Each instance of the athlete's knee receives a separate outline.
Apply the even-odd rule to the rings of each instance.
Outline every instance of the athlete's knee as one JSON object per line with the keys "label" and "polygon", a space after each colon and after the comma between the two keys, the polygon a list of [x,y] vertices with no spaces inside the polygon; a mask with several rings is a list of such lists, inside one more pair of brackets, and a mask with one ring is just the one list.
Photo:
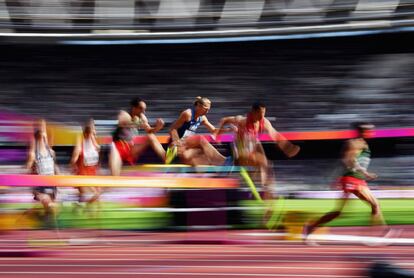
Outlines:
{"label": "athlete's knee", "polygon": [[203,147],[203,146],[207,146],[209,143],[207,139],[203,136],[198,136],[198,144]]}
{"label": "athlete's knee", "polygon": [[376,215],[379,214],[380,210],[380,207],[378,202],[376,201],[372,203],[371,204],[371,213],[372,215]]}
{"label": "athlete's knee", "polygon": [[38,196],[40,202],[43,206],[44,208],[48,208],[51,203],[52,203],[52,199],[49,195],[45,194],[39,194],[39,198]]}
{"label": "athlete's knee", "polygon": [[153,133],[148,133],[147,136],[147,143],[152,142],[158,141],[158,140],[155,134]]}
{"label": "athlete's knee", "polygon": [[147,136],[147,141],[150,141],[156,139],[156,137],[154,133],[150,132],[148,134],[147,132],[146,138]]}

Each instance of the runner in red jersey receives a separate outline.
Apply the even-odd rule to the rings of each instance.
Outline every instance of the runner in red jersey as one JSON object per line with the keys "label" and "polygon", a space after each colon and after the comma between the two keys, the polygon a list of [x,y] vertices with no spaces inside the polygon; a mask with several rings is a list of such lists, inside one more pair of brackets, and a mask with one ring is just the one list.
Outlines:
{"label": "runner in red jersey", "polygon": [[[100,145],[97,143],[95,125],[93,119],[90,119],[83,128],[83,133],[78,139],[72,155],[71,164],[73,168],[76,175],[86,175],[93,176],[97,175],[97,171],[99,166],[99,157]],[[79,202],[86,202],[87,204],[91,204],[99,201],[100,193],[100,188],[96,187],[78,187],[79,193]],[[92,193],[92,197],[86,200],[86,193]]]}
{"label": "runner in red jersey", "polygon": [[219,130],[217,135],[222,132],[223,127],[231,124],[236,131],[236,137],[233,146],[233,157],[236,163],[241,166],[249,166],[257,168],[260,175],[261,182],[265,189],[266,198],[272,198],[272,191],[270,187],[273,181],[271,173],[271,166],[266,156],[262,145],[259,139],[259,135],[265,133],[269,134],[271,138],[282,151],[289,157],[293,157],[299,152],[300,148],[297,146],[291,143],[278,132],[274,128],[270,122],[265,116],[266,110],[266,106],[262,103],[259,102],[252,105],[251,111],[245,116],[240,116],[226,117],[221,120]]}
{"label": "runner in red jersey", "polygon": [[[165,162],[165,151],[155,135],[158,131],[162,129],[164,125],[164,121],[161,119],[157,119],[154,127],[150,126],[147,117],[145,116],[146,104],[141,98],[136,98],[131,101],[131,108],[129,112],[121,110],[118,116],[118,125],[113,135],[113,141],[111,148],[109,159],[109,163],[112,175],[118,176],[121,172],[122,164],[125,162],[131,165],[133,165],[141,153],[149,147],[151,147],[160,158]],[[146,133],[146,137],[145,142],[138,144],[134,144],[134,138],[138,133],[138,129],[144,129]]]}

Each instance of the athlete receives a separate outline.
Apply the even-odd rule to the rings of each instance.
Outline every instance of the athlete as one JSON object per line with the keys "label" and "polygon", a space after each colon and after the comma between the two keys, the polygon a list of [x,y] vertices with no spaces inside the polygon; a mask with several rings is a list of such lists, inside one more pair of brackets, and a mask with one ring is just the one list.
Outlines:
{"label": "athlete", "polygon": [[[52,175],[59,174],[59,169],[55,161],[55,153],[51,148],[48,143],[46,127],[46,122],[42,119],[35,124],[33,137],[30,144],[26,166],[27,170],[32,174],[39,175]],[[40,202],[43,207],[45,214],[45,220],[55,220],[56,214],[56,199],[57,191],[56,187],[44,187],[40,186],[38,187],[34,187],[33,191],[34,199]]]}
{"label": "athlete", "polygon": [[[71,163],[72,166],[76,175],[88,175],[93,176],[97,175],[98,166],[99,164],[99,156],[100,146],[97,142],[96,137],[96,132],[94,123],[93,119],[90,119],[83,128],[83,133],[78,139],[72,154]],[[84,202],[91,204],[99,201],[100,193],[100,188],[96,187],[78,187],[79,193],[79,203]],[[86,195],[88,192],[92,193],[92,197],[86,200]]]}
{"label": "athlete", "polygon": [[237,165],[254,167],[259,170],[261,182],[265,189],[265,199],[272,198],[272,195],[270,185],[273,183],[271,167],[259,139],[259,135],[265,133],[269,134],[271,138],[282,151],[289,157],[293,157],[299,152],[300,148],[297,146],[291,143],[284,137],[276,131],[270,122],[265,116],[266,111],[266,107],[263,103],[257,102],[252,105],[251,110],[246,116],[235,116],[223,118],[220,122],[220,127],[218,130],[216,137],[221,133],[224,126],[231,125],[236,132],[235,140],[233,146],[233,158]]}
{"label": "athlete", "polygon": [[371,138],[373,134],[374,125],[364,122],[357,122],[352,124],[357,134],[356,138],[348,140],[345,145],[343,151],[342,160],[344,168],[342,176],[338,180],[337,184],[341,187],[343,194],[336,208],[315,221],[310,222],[304,226],[303,233],[304,240],[307,241],[309,235],[319,227],[328,223],[341,215],[342,210],[349,200],[350,195],[354,195],[361,200],[369,204],[371,208],[371,219],[372,225],[382,225],[385,229],[387,227],[382,214],[379,203],[368,187],[366,181],[377,179],[377,174],[367,171],[371,160],[371,153],[366,139]]}
{"label": "athlete", "polygon": [[[150,126],[147,117],[145,116],[146,104],[141,98],[135,98],[130,102],[131,107],[129,112],[121,110],[118,115],[118,125],[113,135],[113,144],[112,142],[109,158],[109,163],[112,175],[116,176],[120,175],[122,164],[127,163],[133,165],[138,158],[138,157],[147,147],[151,146],[158,156],[165,162],[165,151],[154,134],[163,128],[164,124],[163,119],[157,119],[154,127]],[[138,144],[134,144],[134,136],[138,135],[138,129],[143,129],[147,134],[145,142]]]}
{"label": "athlete", "polygon": [[[170,128],[171,142],[169,149],[167,151],[166,163],[171,163],[176,153],[183,162],[190,165],[223,165],[226,161],[226,157],[222,155],[202,136],[195,134],[200,125],[204,125],[210,133],[214,135],[218,130],[208,121],[207,114],[211,107],[211,101],[205,97],[197,97],[192,108],[184,110]],[[170,151],[174,149],[177,151]]]}

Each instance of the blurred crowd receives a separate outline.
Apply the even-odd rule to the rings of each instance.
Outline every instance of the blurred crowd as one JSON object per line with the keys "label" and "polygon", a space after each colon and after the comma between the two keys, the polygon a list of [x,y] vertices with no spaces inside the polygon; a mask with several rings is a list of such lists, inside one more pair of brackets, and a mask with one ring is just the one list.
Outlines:
{"label": "blurred crowd", "polygon": [[35,117],[45,117],[51,121],[77,125],[90,116],[96,120],[111,121],[119,110],[126,108],[125,100],[138,96],[146,100],[151,107],[148,113],[149,119],[163,118],[167,128],[176,118],[179,112],[187,107],[197,95],[208,96],[213,102],[209,117],[210,121],[217,124],[220,118],[226,115],[242,114],[257,98],[268,104],[267,115],[280,131],[301,131],[347,129],[350,122],[360,119],[375,122],[379,128],[396,127],[411,127],[414,119],[411,104],[414,100],[412,73],[414,69],[414,55],[410,53],[364,53],[363,49],[358,51],[339,49],[310,49],[300,47],[293,42],[294,50],[280,47],[275,43],[260,49],[251,45],[235,50],[238,45],[164,48],[160,47],[142,48],[98,48],[92,53],[86,49],[71,49],[48,47],[22,48],[0,57],[0,108]]}

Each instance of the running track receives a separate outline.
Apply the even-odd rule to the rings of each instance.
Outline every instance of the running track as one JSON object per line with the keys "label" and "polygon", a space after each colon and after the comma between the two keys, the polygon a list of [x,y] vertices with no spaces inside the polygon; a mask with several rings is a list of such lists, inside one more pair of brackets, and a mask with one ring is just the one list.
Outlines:
{"label": "running track", "polygon": [[[402,246],[369,247],[358,244],[348,245],[337,243],[324,244],[316,247],[306,246],[299,242],[278,240],[278,236],[270,237],[251,236],[249,231],[157,233],[106,231],[102,232],[90,231],[65,231],[60,233],[62,238],[72,238],[69,244],[46,246],[48,242],[38,243],[56,236],[53,231],[22,232],[21,231],[0,235],[0,277],[75,277],[79,278],[108,277],[198,277],[202,278],[215,277],[366,277],[368,269],[374,261],[383,260],[409,270],[414,270],[414,255],[413,246]],[[414,239],[414,229],[405,229],[401,236]],[[350,229],[335,229],[335,233],[349,233]],[[265,231],[253,231],[256,233]]]}

